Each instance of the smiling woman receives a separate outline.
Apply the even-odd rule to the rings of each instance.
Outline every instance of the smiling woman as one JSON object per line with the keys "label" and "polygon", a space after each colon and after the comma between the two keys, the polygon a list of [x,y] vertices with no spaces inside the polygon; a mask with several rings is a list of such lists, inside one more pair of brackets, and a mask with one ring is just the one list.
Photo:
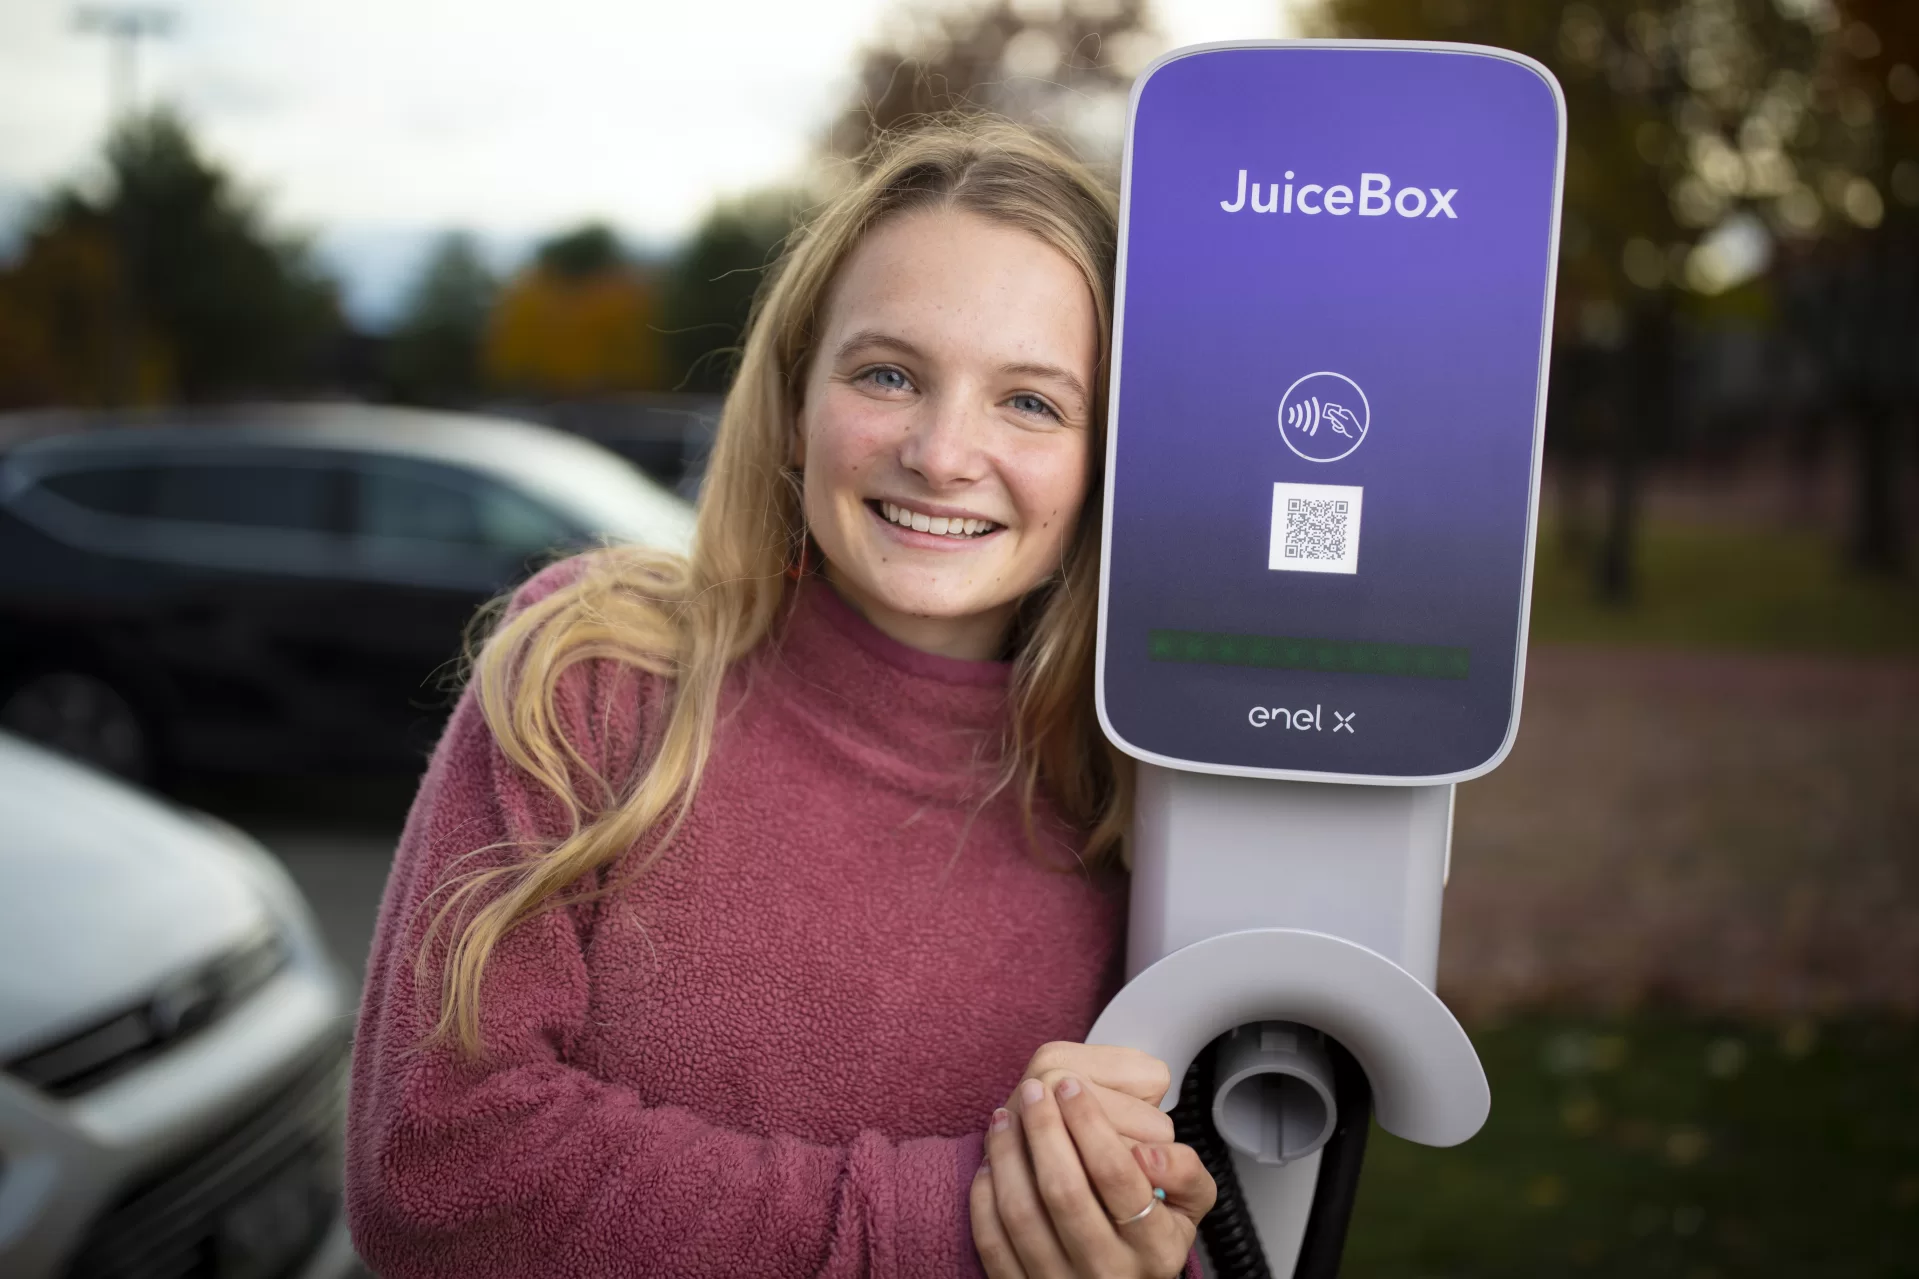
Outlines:
{"label": "smiling woman", "polygon": [[356,1049],[347,1160],[349,1213],[362,1254],[385,1276],[645,1273],[791,1275],[1171,1276],[1184,1268],[1213,1183],[1155,1104],[1170,1085],[1165,1064],[1139,1053],[1078,1043],[1118,984],[1125,888],[1118,855],[1130,774],[1096,727],[1091,683],[1100,520],[1091,479],[1100,466],[1115,224],[1114,198],[1088,171],[1023,130],[964,120],[890,140],[789,249],[758,301],[709,469],[692,557],[612,546],[553,565],[518,592],[484,645],[414,804],[381,911]]}
{"label": "smiling woman", "polygon": [[935,209],[902,216],[874,231],[847,261],[830,295],[819,358],[806,376],[795,436],[795,459],[804,476],[805,522],[822,549],[831,585],[882,631],[918,649],[977,660],[999,656],[1020,600],[1061,565],[1089,484],[1091,385],[1100,357],[1099,316],[1092,290],[1071,261],[1032,234],[968,212]]}

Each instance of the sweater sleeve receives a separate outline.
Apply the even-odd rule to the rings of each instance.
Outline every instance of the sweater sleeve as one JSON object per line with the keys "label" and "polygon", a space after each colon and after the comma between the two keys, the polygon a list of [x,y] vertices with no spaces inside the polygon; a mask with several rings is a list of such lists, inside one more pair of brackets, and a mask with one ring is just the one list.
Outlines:
{"label": "sweater sleeve", "polygon": [[[476,1064],[451,1049],[419,1046],[438,1015],[438,968],[417,975],[414,962],[451,879],[476,865],[503,864],[511,850],[481,852],[551,818],[550,797],[501,753],[469,688],[457,704],[409,812],[380,910],[355,1044],[347,1133],[346,1202],[353,1239],[365,1262],[389,1279],[639,1275],[939,1277],[980,1274],[966,1207],[966,1190],[980,1159],[980,1137],[895,1140],[868,1130],[843,1147],[734,1131],[674,1106],[649,1106],[638,1094],[568,1064],[588,1012],[590,904],[552,910],[510,932],[488,961],[481,1012],[488,1058]],[[604,658],[575,666],[561,684],[562,720],[587,743],[606,732],[591,690],[609,682]],[[565,570],[555,565],[520,590],[514,608],[552,588]]]}

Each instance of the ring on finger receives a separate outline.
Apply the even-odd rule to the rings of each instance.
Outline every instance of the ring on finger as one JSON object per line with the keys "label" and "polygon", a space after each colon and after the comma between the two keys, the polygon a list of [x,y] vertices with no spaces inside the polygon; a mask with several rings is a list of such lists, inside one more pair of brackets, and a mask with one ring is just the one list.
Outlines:
{"label": "ring on finger", "polygon": [[1144,1207],[1136,1213],[1123,1219],[1115,1219],[1115,1226],[1122,1226],[1129,1225],[1144,1219],[1165,1198],[1165,1192],[1163,1188],[1153,1187],[1153,1197],[1149,1199]]}

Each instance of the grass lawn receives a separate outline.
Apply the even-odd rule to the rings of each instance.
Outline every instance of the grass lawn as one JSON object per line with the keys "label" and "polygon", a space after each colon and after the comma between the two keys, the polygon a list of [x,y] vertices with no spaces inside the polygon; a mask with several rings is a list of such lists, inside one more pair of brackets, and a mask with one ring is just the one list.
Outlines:
{"label": "grass lawn", "polygon": [[1606,1018],[1536,1015],[1472,1032],[1492,1083],[1493,1111],[1485,1130],[1461,1148],[1422,1148],[1374,1129],[1343,1273],[1356,1279],[1593,1275],[1688,1279],[1747,1276],[1919,1276],[1919,1024],[1888,1020],[1768,1025],[1657,1015]]}
{"label": "grass lawn", "polygon": [[1848,571],[1835,547],[1811,533],[1751,528],[1650,523],[1641,530],[1638,598],[1625,608],[1596,601],[1586,566],[1567,555],[1554,529],[1542,520],[1535,579],[1531,637],[1536,641],[1698,647],[1868,655],[1919,655],[1919,579],[1887,580]]}

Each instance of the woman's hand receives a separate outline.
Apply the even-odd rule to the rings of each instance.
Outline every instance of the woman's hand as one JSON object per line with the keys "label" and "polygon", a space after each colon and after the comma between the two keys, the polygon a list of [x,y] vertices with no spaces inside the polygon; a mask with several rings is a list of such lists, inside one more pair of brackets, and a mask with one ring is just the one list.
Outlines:
{"label": "woman's hand", "polygon": [[[1018,1115],[1005,1108],[996,1111],[985,1141],[986,1160],[973,1182],[970,1199],[974,1241],[989,1279],[1170,1279],[1183,1269],[1200,1220],[1215,1203],[1215,1185],[1191,1147],[1173,1143],[1130,1144],[1116,1129],[1089,1087],[1068,1073],[1050,1090],[1031,1078],[1020,1085]],[[1155,1185],[1166,1190],[1163,1204],[1154,1198]]]}
{"label": "woman's hand", "polygon": [[[1022,1075],[1021,1084],[1036,1078],[1049,1094],[1069,1075],[1077,1078],[1098,1104],[1113,1127],[1129,1143],[1173,1143],[1175,1135],[1172,1121],[1158,1106],[1170,1087],[1170,1071],[1164,1062],[1144,1052],[1129,1048],[1061,1041],[1044,1044],[1033,1055]],[[1021,1086],[1016,1086],[1005,1106],[1017,1116],[1021,1109]]]}

